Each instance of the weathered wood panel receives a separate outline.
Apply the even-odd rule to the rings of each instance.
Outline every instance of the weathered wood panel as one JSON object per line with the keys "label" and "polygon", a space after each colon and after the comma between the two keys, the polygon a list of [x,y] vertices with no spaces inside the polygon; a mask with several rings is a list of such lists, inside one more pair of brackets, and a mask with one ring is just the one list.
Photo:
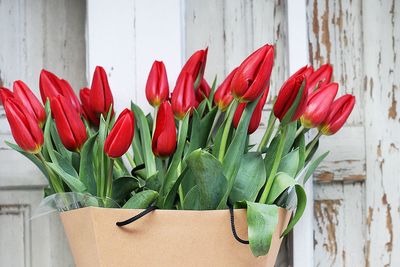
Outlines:
{"label": "weathered wood panel", "polygon": [[364,121],[364,109],[363,34],[362,4],[360,0],[351,0],[329,1],[307,0],[307,13],[309,29],[309,51],[310,61],[316,68],[323,64],[328,63],[332,64],[334,69],[333,79],[339,83],[339,95],[346,93],[355,94],[357,103],[353,112],[346,126],[334,136],[327,138],[321,138],[321,151],[330,150],[330,154],[317,171],[314,177],[315,182],[314,225],[315,252],[314,256],[315,266],[364,266],[365,230],[363,226],[365,222],[365,192],[363,182],[366,178],[366,156]]}
{"label": "weathered wood panel", "polygon": [[[86,8],[86,1],[72,0],[61,0],[57,1],[45,0],[34,1],[24,0],[6,0],[0,2],[0,85],[10,88],[14,80],[20,79],[26,82],[37,95],[39,95],[39,74],[42,68],[48,69],[70,81],[75,90],[86,84],[85,24]],[[17,153],[8,149],[3,140],[12,140],[2,105],[0,105],[0,159],[1,163],[0,182],[0,242],[0,266],[74,266],[58,217],[47,217],[30,221],[29,219],[33,211],[43,197],[42,189],[46,186],[46,182],[34,165]]]}
{"label": "weathered wood panel", "polygon": [[375,1],[369,0],[363,2],[364,45],[365,95],[365,125],[366,141],[367,177],[366,184],[367,240],[365,250],[366,266],[400,266],[400,181],[399,177],[400,169],[400,124],[399,109],[397,102],[400,92],[400,63],[399,59],[400,43],[400,3],[394,0],[390,1]]}

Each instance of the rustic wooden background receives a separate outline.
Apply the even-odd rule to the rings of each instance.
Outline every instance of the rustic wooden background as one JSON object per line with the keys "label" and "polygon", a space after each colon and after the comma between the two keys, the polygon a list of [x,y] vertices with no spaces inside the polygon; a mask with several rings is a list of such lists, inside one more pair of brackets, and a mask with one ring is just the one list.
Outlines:
{"label": "rustic wooden background", "polygon": [[[325,63],[331,63],[334,67],[334,79],[340,83],[340,93],[350,92],[356,95],[357,104],[348,124],[336,136],[322,141],[322,149],[330,149],[331,153],[314,177],[314,266],[400,266],[400,119],[398,114],[397,99],[400,88],[400,65],[398,55],[400,51],[400,3],[395,0],[306,0],[310,62],[316,67]],[[2,0],[0,4],[0,84],[9,88],[15,79],[23,79],[38,93],[38,75],[41,68],[47,68],[69,80],[76,90],[87,84],[86,47],[91,47],[85,42],[86,22],[86,1],[72,0]],[[283,0],[182,0],[184,26],[183,30],[185,54],[189,55],[195,50],[210,46],[206,77],[210,82],[216,73],[220,79],[242,61],[246,54],[267,42],[276,44],[276,60],[271,87],[272,94],[276,93],[282,83],[288,75],[287,3]],[[7,149],[3,140],[12,140],[0,105],[0,266],[73,266],[57,216],[29,222],[33,209],[41,199],[41,189],[45,183],[43,179],[25,159]],[[286,242],[278,266],[291,266],[290,251],[290,242]],[[264,117],[268,116],[271,107],[269,102],[265,108]]]}

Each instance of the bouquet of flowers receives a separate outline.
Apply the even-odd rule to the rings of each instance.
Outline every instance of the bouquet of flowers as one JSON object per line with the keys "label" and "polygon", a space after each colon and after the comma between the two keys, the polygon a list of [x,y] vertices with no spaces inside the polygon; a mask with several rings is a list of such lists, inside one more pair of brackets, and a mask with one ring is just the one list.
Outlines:
{"label": "bouquet of flowers", "polygon": [[[145,89],[148,102],[154,107],[154,115],[146,115],[137,104],[133,103],[117,116],[114,112],[112,93],[103,67],[96,67],[90,88],[81,89],[78,98],[67,81],[46,70],[42,70],[39,83],[41,102],[23,81],[16,81],[13,85],[13,92],[5,88],[0,89],[1,100],[16,144],[6,143],[12,148],[30,159],[43,173],[50,183],[45,192],[46,196],[66,192],[74,192],[87,196],[92,206],[143,209],[153,205],[160,209],[210,210],[225,209],[230,205],[239,208],[246,208],[250,248],[255,256],[265,255],[268,251],[278,218],[278,207],[296,210],[283,235],[287,234],[301,217],[306,204],[306,196],[303,186],[319,164],[326,157],[327,152],[315,158],[320,136],[334,134],[342,127],[349,116],[355,103],[354,96],[347,94],[337,98],[338,84],[331,81],[332,69],[331,65],[324,65],[315,71],[310,65],[301,68],[284,82],[274,102],[273,110],[269,115],[265,132],[260,142],[253,144],[248,137],[258,129],[261,119],[262,111],[268,97],[270,80],[274,59],[274,47],[267,44],[252,53],[218,85],[215,78],[211,88],[203,76],[207,59],[207,49],[195,52],[182,68],[171,95],[165,65],[160,61],[155,61],[151,68]],[[306,136],[312,133],[316,135],[308,142]]]}

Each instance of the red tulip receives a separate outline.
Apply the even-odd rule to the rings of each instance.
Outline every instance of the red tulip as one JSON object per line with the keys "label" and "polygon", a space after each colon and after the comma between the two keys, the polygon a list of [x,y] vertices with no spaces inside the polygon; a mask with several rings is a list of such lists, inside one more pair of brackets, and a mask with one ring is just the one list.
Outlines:
{"label": "red tulip", "polygon": [[238,68],[235,68],[226,78],[223,82],[217,89],[215,92],[214,97],[214,101],[215,103],[221,111],[225,111],[233,100],[233,96],[230,89],[232,80]]}
{"label": "red tulip", "polygon": [[231,82],[231,90],[233,95],[241,102],[250,102],[255,100],[261,95],[263,91],[268,85],[273,65],[274,57],[274,50],[273,46],[267,44],[260,48],[254,52],[241,63]]}
{"label": "red tulip", "polygon": [[58,133],[63,144],[68,150],[75,151],[79,151],[87,138],[86,128],[80,117],[80,116],[70,104],[70,101],[62,95],[58,95],[58,96],[51,98],[51,108],[53,116],[57,129]]}
{"label": "red tulip", "polygon": [[154,154],[159,157],[167,157],[171,155],[175,152],[176,148],[176,129],[175,125],[174,116],[171,106],[168,101],[164,101],[161,105],[159,110],[157,114],[156,122],[156,126],[152,141],[152,149]]}
{"label": "red tulip", "polygon": [[16,142],[21,148],[27,152],[34,154],[39,153],[44,142],[43,133],[37,122],[19,101],[13,98],[7,98],[4,102],[5,113],[9,123],[11,130],[13,136]]}
{"label": "red tulip", "polygon": [[[281,122],[294,103],[304,81],[305,81],[306,70],[304,67],[291,76],[282,86],[278,94],[278,96],[273,109],[275,115]],[[290,119],[290,121],[296,121],[303,113],[306,107],[307,101],[307,93],[305,89],[302,92],[301,99],[294,113]]]}
{"label": "red tulip", "polygon": [[114,125],[106,139],[104,145],[104,151],[108,156],[112,158],[116,158],[120,157],[126,153],[130,146],[134,135],[134,115],[132,111],[128,109],[124,109],[117,119]]}
{"label": "red tulip", "polygon": [[30,114],[39,124],[41,126],[45,123],[46,117],[46,113],[43,106],[37,98],[24,82],[23,82],[19,80],[14,82],[13,87],[14,94],[15,98],[19,100],[20,102]]}
{"label": "red tulip", "polygon": [[177,119],[182,120],[185,116],[188,111],[192,112],[192,110],[195,106],[196,102],[195,101],[195,96],[192,76],[188,73],[184,73],[178,81],[172,94],[171,103],[174,114]]}
{"label": "red tulip", "polygon": [[201,81],[202,81],[206,64],[208,51],[208,47],[204,50],[199,50],[194,53],[188,60],[183,67],[178,77],[178,80],[182,78],[182,77],[185,73],[189,73],[192,77],[192,79],[194,83],[194,88],[197,89],[200,85]]}
{"label": "red tulip", "polygon": [[346,94],[334,101],[331,106],[329,110],[328,115],[320,126],[319,129],[322,134],[327,135],[331,135],[337,132],[344,124],[351,113],[355,104],[355,96],[348,94]]}
{"label": "red tulip", "polygon": [[90,95],[90,99],[91,109],[98,114],[103,114],[104,117],[106,117],[109,111],[110,107],[113,103],[113,98],[110,87],[108,81],[107,75],[105,71],[101,66],[97,66],[94,72],[91,86]]}
{"label": "red tulip", "polygon": [[9,98],[13,98],[14,96],[13,92],[8,89],[4,87],[1,87],[0,90],[0,101],[4,106],[6,101]]}
{"label": "red tulip", "polygon": [[331,105],[334,100],[338,90],[338,83],[331,83],[322,87],[318,90],[312,93],[309,97],[306,108],[301,118],[302,125],[306,128],[314,128],[319,126],[324,120],[328,114]]}
{"label": "red tulip", "polygon": [[82,88],[80,91],[80,99],[82,103],[82,106],[83,114],[87,121],[96,126],[98,126],[100,122],[100,119],[96,114],[91,108],[90,101],[90,90],[87,88]]}
{"label": "red tulip", "polygon": [[205,79],[203,79],[200,84],[199,88],[196,90],[195,91],[196,104],[195,107],[197,108],[198,105],[206,98],[208,98],[211,92],[211,89],[209,85]]}
{"label": "red tulip", "polygon": [[[261,119],[262,112],[264,105],[265,105],[269,90],[268,86],[264,91],[263,95],[262,96],[256,106],[251,118],[248,129],[248,134],[252,134],[253,133],[258,129]],[[240,119],[245,108],[247,104],[248,103],[240,103],[234,114],[233,123],[234,128],[237,128],[239,124]]]}
{"label": "red tulip", "polygon": [[78,99],[69,83],[65,80],[59,78],[54,74],[48,71],[43,69],[40,74],[40,78],[39,82],[40,92],[43,104],[45,104],[48,97],[50,99],[59,95],[64,96],[68,100],[75,110],[79,113],[81,112],[80,104]]}
{"label": "red tulip", "polygon": [[154,61],[154,62],[150,71],[146,85],[146,97],[148,101],[153,107],[157,107],[164,101],[169,98],[169,87],[168,82],[167,75],[164,63],[161,61]]}
{"label": "red tulip", "polygon": [[311,74],[307,80],[307,91],[309,95],[313,92],[318,88],[322,87],[324,85],[328,84],[331,80],[333,70],[331,65],[327,64],[325,64],[321,66],[321,67]]}

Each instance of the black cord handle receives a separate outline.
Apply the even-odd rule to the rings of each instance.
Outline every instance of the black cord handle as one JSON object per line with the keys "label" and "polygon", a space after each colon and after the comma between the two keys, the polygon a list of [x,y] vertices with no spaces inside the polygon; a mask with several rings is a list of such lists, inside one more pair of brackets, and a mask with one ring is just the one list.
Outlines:
{"label": "black cord handle", "polygon": [[[139,219],[151,212],[157,209],[157,207],[151,204],[148,208],[136,215],[124,221],[116,222],[116,225],[119,227],[127,225],[134,222]],[[228,205],[230,213],[230,220],[231,230],[234,237],[237,241],[243,244],[249,244],[248,240],[241,239],[238,235],[236,231],[234,219],[234,210],[232,204],[228,202]]]}

